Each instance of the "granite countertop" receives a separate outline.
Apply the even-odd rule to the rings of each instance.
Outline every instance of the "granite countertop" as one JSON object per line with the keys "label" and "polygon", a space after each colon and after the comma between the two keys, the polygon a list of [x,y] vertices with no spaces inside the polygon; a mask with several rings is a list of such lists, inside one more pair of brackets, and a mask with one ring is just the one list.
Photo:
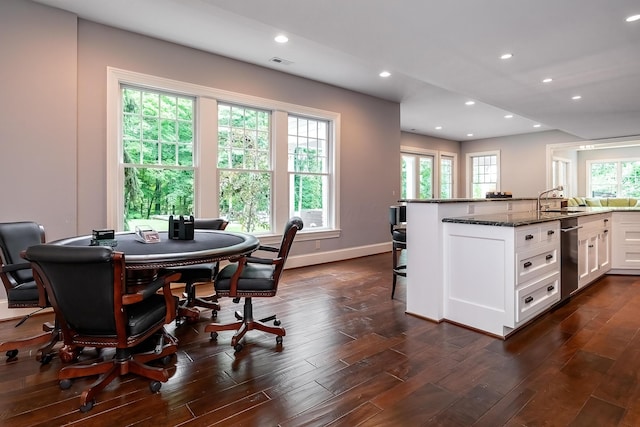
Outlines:
{"label": "granite countertop", "polygon": [[517,201],[530,200],[537,201],[537,197],[526,197],[514,198],[510,197],[508,198],[462,198],[440,199],[400,199],[399,202],[410,203],[426,203],[439,204],[458,203],[481,202],[494,202]]}
{"label": "granite countertop", "polygon": [[476,215],[464,217],[443,218],[442,222],[452,223],[469,224],[510,227],[517,227],[574,217],[604,213],[615,211],[640,211],[638,208],[616,208],[594,207],[571,207],[548,211],[537,212],[533,211]]}

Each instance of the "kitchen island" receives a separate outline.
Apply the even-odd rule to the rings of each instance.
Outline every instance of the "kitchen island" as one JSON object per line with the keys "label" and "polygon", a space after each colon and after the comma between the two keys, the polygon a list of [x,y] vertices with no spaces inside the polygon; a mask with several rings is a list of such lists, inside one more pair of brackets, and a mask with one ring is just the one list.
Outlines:
{"label": "kitchen island", "polygon": [[[560,220],[569,216],[578,217],[584,222],[602,221],[607,225],[611,210],[587,208],[560,209],[560,199],[554,200],[550,212],[537,212],[535,198],[511,199],[407,200],[407,313],[437,321],[449,321],[504,338],[550,308],[560,300]],[[598,228],[594,235],[606,235],[602,254],[584,252],[598,262],[600,257],[609,253],[608,228],[605,233]],[[585,238],[585,251],[590,241]]]}

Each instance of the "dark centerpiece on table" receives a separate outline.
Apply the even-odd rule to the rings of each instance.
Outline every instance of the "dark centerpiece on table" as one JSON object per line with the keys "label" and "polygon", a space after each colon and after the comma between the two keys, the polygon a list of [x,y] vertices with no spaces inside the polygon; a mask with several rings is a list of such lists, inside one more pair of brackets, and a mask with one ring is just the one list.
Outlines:
{"label": "dark centerpiece on table", "polygon": [[168,235],[169,239],[182,240],[194,240],[194,217],[192,216],[186,217],[181,215],[176,219],[172,214],[169,218],[169,226]]}

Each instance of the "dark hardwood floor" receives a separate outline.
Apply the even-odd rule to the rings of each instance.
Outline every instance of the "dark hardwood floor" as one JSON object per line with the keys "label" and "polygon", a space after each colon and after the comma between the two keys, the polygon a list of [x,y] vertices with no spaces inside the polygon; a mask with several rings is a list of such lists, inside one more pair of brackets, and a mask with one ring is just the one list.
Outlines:
{"label": "dark hardwood floor", "polygon": [[[57,358],[43,367],[24,349],[16,361],[0,361],[0,426],[82,425],[103,426],[234,426],[432,426],[640,426],[640,277],[607,276],[573,298],[569,303],[544,316],[504,341],[446,323],[437,324],[404,314],[405,282],[400,278],[395,300],[390,300],[391,262],[389,253],[342,262],[286,271],[277,298],[254,299],[256,316],[278,313],[287,332],[282,349],[276,349],[275,338],[253,331],[248,334],[245,349],[236,356],[229,344],[231,332],[221,332],[216,344],[203,331],[209,311],[205,311],[201,323],[167,327],[181,340],[173,376],[156,395],[150,393],[147,381],[130,375],[114,382],[98,396],[96,406],[87,414],[78,412],[79,392],[94,379],[77,380],[69,390],[60,390],[55,376],[62,363]],[[52,315],[36,316],[17,329],[14,321],[0,323],[2,337],[33,332]],[[238,305],[223,299],[220,320],[230,320]],[[89,349],[83,357],[95,355]]]}

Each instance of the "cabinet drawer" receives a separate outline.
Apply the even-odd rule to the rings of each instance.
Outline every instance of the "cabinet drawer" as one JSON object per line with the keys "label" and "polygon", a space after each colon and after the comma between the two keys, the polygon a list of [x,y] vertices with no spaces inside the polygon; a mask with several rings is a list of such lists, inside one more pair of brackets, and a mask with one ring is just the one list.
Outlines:
{"label": "cabinet drawer", "polygon": [[516,323],[519,323],[530,318],[543,311],[560,300],[560,289],[559,272],[543,277],[527,286],[516,291]]}
{"label": "cabinet drawer", "polygon": [[515,234],[516,238],[516,248],[525,248],[530,247],[539,243],[551,243],[558,241],[559,229],[559,225],[555,222],[550,222],[543,225],[523,228],[521,229],[517,229]]}
{"label": "cabinet drawer", "polygon": [[536,276],[555,271],[559,271],[559,249],[555,246],[542,251],[525,251],[517,253],[516,257],[517,269],[517,286],[535,278]]}

